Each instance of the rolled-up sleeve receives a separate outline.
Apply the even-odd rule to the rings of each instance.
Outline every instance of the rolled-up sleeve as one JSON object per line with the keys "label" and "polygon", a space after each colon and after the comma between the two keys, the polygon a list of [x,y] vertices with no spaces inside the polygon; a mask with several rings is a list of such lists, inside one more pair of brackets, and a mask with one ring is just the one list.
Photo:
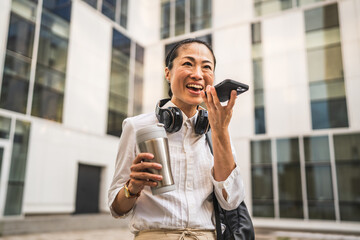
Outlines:
{"label": "rolled-up sleeve", "polygon": [[115,165],[114,174],[112,182],[108,191],[108,206],[110,210],[111,215],[116,218],[125,217],[131,213],[131,211],[124,215],[119,215],[112,209],[112,204],[121,188],[124,186],[130,175],[130,168],[132,163],[135,158],[136,154],[135,133],[134,127],[132,123],[128,118],[123,121],[122,130],[123,130],[120,138],[117,156]]}
{"label": "rolled-up sleeve", "polygon": [[[245,197],[245,193],[243,181],[240,173],[240,169],[237,165],[235,168],[228,177],[225,181],[216,181],[211,173],[211,177],[214,187],[215,194],[220,205],[223,209],[228,210],[232,210],[238,207]],[[227,199],[224,198],[223,193],[222,194],[223,189],[226,191],[227,195]]]}
{"label": "rolled-up sleeve", "polygon": [[[211,171],[211,177],[214,187],[215,194],[220,205],[223,209],[228,210],[232,210],[238,207],[245,198],[245,190],[243,180],[241,175],[239,166],[237,164],[236,166],[228,177],[225,181],[216,181],[213,176],[213,168]],[[234,150],[235,149],[231,141],[232,155],[236,164],[236,154]],[[224,188],[227,194],[227,199],[225,199],[222,192]]]}

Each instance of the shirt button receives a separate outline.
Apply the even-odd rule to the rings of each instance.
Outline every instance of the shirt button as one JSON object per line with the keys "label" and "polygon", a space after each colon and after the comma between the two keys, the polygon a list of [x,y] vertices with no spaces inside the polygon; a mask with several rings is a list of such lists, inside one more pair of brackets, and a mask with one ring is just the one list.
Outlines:
{"label": "shirt button", "polygon": [[191,182],[187,182],[187,187],[190,188],[192,187],[191,184],[192,186]]}

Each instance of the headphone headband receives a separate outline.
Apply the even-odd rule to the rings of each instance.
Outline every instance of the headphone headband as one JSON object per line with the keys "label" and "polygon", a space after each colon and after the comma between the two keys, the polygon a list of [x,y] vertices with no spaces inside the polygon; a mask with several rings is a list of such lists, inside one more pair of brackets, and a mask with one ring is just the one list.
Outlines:
{"label": "headphone headband", "polygon": [[[168,99],[163,99],[158,102],[156,106],[155,113],[157,118],[159,122],[164,124],[165,130],[170,133],[176,132],[180,130],[183,123],[183,119],[182,112],[179,108],[175,107],[161,108],[172,99],[166,98]],[[205,133],[208,131],[209,127],[208,114],[206,110],[202,107],[198,105],[198,109],[200,108],[196,121],[195,126],[195,133],[200,135]]]}

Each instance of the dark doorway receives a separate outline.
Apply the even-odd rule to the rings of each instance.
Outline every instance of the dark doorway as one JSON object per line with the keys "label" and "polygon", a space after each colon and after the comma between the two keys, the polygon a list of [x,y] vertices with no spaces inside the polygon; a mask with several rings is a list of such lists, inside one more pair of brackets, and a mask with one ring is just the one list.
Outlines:
{"label": "dark doorway", "polygon": [[100,187],[101,167],[93,166],[91,165],[79,164],[78,173],[77,189],[76,200],[76,205],[75,214],[90,213],[99,213],[99,197]]}

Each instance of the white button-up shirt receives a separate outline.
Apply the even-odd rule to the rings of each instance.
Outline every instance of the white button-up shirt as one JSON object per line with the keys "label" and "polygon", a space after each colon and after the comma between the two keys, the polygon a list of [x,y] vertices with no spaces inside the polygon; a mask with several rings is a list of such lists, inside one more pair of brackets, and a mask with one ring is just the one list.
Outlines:
{"label": "white button-up shirt", "polygon": [[[212,174],[213,162],[213,158],[204,135],[199,135],[195,134],[194,129],[197,114],[189,119],[183,114],[184,121],[180,131],[173,133],[167,133],[171,163],[171,168],[176,188],[176,190],[154,196],[151,191],[150,187],[146,186],[142,191],[141,195],[137,200],[133,208],[126,216],[131,215],[130,226],[130,230],[134,233],[142,230],[157,229],[163,228],[168,229],[180,229],[189,228],[207,230],[211,230],[215,229],[213,202],[211,197],[214,190],[221,207],[228,210],[236,208],[243,201],[245,196],[243,183],[238,165],[225,181],[219,182],[214,179]],[[128,118],[123,123],[123,130],[120,141],[113,180],[108,193],[108,203],[111,213],[115,217],[124,217],[118,215],[111,207],[112,204],[117,194],[129,178],[131,165],[136,156],[139,152],[136,146],[135,134],[137,130],[150,125],[156,125],[158,121],[154,113],[150,113]],[[222,192],[223,188],[227,193],[227,200],[224,199]],[[164,107],[175,106],[170,101]],[[234,161],[235,159],[235,154],[233,150]]]}

